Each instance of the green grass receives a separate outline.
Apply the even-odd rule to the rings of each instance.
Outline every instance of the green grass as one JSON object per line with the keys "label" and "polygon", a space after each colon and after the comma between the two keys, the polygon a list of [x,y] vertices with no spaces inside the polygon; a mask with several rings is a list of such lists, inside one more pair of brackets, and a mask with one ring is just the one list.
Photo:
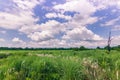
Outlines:
{"label": "green grass", "polygon": [[107,54],[105,50],[85,50],[81,51],[65,50],[1,50],[0,53],[0,80],[119,80],[120,78],[120,62],[119,55],[120,57],[120,52],[115,50],[111,51],[111,54]]}

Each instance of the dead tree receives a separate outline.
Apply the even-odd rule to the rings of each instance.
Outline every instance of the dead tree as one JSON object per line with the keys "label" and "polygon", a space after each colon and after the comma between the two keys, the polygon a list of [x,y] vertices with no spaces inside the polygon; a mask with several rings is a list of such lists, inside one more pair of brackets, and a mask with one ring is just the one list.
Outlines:
{"label": "dead tree", "polygon": [[110,49],[111,41],[111,31],[109,32],[108,43],[107,47],[108,53],[109,54],[110,54],[111,48]]}

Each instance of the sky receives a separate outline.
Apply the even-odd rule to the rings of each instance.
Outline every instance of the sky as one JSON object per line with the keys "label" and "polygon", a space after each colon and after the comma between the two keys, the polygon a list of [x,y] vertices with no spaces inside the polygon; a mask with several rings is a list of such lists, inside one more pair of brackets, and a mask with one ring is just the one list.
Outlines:
{"label": "sky", "polygon": [[0,47],[30,47],[39,48],[37,47],[44,48],[48,48],[57,47],[55,48],[62,47],[78,47],[82,46],[89,47],[96,47],[98,46],[103,47],[107,45],[108,35],[109,37],[109,32],[111,31],[112,40],[111,45],[112,46],[120,45],[120,0],[0,0]]}

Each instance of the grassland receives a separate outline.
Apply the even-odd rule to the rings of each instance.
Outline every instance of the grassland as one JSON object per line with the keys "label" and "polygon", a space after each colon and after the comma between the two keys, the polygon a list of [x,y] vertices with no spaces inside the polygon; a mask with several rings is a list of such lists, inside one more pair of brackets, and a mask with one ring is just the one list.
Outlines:
{"label": "grassland", "polygon": [[120,51],[113,50],[112,49],[111,54],[107,54],[105,50],[98,50],[94,49],[96,50],[85,50],[81,51],[67,50],[1,50],[0,53],[0,80],[120,80]]}

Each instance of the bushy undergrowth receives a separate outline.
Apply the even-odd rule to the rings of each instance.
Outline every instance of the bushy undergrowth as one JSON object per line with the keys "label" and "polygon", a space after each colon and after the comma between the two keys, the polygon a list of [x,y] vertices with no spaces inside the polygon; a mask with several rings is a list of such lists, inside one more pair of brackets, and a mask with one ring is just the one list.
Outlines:
{"label": "bushy undergrowth", "polygon": [[[117,51],[112,51],[110,55],[106,54],[104,50],[96,50],[78,51],[49,51],[45,50],[47,51],[31,51],[25,52],[19,51],[15,53],[14,50],[12,54],[12,52],[10,52],[12,55],[5,58],[0,59],[0,80],[119,80],[120,78],[120,58],[119,60],[120,53]],[[37,55],[39,54],[45,54],[43,55]],[[76,53],[75,55],[73,54]]]}

